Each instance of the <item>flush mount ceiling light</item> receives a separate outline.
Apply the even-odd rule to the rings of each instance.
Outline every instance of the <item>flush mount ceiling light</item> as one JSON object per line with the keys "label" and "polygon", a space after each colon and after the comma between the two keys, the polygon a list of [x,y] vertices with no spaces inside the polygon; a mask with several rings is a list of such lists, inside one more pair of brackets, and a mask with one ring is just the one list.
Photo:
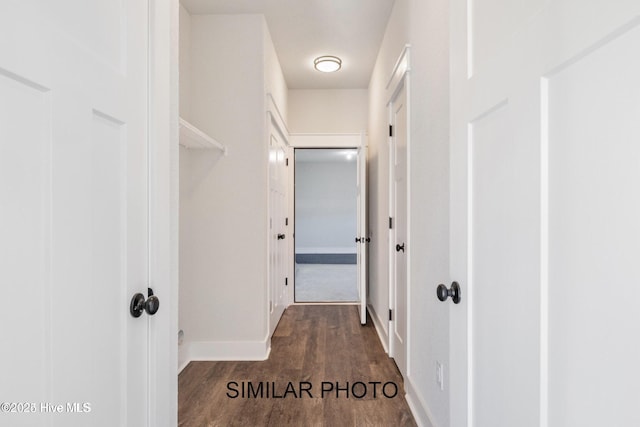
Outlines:
{"label": "flush mount ceiling light", "polygon": [[341,67],[342,62],[340,58],[333,56],[322,56],[314,59],[314,65],[315,69],[319,71],[328,73],[338,71]]}

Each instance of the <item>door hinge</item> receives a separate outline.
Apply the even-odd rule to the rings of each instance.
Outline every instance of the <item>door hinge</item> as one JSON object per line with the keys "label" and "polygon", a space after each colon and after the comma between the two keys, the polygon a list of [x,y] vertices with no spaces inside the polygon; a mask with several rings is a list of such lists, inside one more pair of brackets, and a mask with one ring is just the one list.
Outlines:
{"label": "door hinge", "polygon": [[289,164],[289,160],[287,157],[285,160],[285,165],[288,166]]}
{"label": "door hinge", "polygon": [[393,320],[392,315],[392,309],[389,309],[389,321],[392,321]]}
{"label": "door hinge", "polygon": [[285,226],[288,226],[288,218],[289,217],[285,218]]}
{"label": "door hinge", "polygon": [[392,137],[393,135],[393,126],[391,125],[389,125],[389,137]]}
{"label": "door hinge", "polygon": [[392,229],[393,227],[393,221],[392,217],[389,217],[389,229]]}
{"label": "door hinge", "polygon": [[285,277],[285,286],[288,286],[288,277]]}

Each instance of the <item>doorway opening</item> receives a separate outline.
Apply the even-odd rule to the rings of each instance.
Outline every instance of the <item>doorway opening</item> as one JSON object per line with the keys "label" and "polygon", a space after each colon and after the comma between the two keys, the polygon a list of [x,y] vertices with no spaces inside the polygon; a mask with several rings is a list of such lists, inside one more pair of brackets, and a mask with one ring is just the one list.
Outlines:
{"label": "doorway opening", "polygon": [[359,302],[357,248],[356,237],[358,233],[358,184],[357,149],[353,148],[330,149],[326,148],[295,149],[294,205],[295,225],[295,263],[294,302],[299,303],[355,303]]}

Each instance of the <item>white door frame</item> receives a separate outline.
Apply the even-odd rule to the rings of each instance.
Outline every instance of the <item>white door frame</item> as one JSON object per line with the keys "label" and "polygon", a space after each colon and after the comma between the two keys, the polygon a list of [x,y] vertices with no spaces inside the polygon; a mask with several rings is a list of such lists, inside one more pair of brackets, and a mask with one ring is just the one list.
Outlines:
{"label": "white door frame", "polygon": [[[290,158],[294,158],[294,150],[297,148],[320,149],[336,149],[345,148],[358,149],[361,147],[368,147],[368,139],[365,130],[358,133],[291,133],[289,141],[291,153]],[[293,166],[289,171],[289,202],[289,219],[290,233],[294,238],[295,222],[295,159],[290,162]],[[290,299],[288,304],[294,304],[295,270],[295,262],[291,262],[291,274],[293,286],[290,287],[289,292]],[[289,247],[289,260],[295,260],[295,239],[293,238]],[[365,208],[368,216],[368,205]]]}
{"label": "white door frame", "polygon": [[178,51],[178,28],[179,0],[149,0],[150,45],[149,60],[149,249],[149,276],[150,284],[161,303],[159,311],[150,319],[149,336],[149,426],[177,426],[178,324],[178,212],[179,208],[178,175],[179,144],[178,139]]}
{"label": "white door frame", "polygon": [[[403,86],[406,92],[407,114],[406,132],[407,160],[406,170],[407,190],[407,204],[406,208],[407,222],[406,231],[407,235],[406,242],[407,248],[411,248],[410,196],[410,142],[411,138],[410,125],[410,45],[406,45],[396,63],[386,88],[391,94],[387,103],[389,125],[393,120],[393,103]],[[389,245],[388,249],[389,271],[389,311],[393,310],[395,306],[395,241],[395,217],[394,224],[389,229]],[[394,189],[395,169],[395,146],[393,136],[388,135],[389,163],[389,175],[388,184],[389,204],[388,208],[389,218],[393,218],[395,212],[395,193]],[[407,377],[410,370],[410,339],[410,324],[408,320],[410,316],[410,302],[411,253],[409,249],[407,256],[406,290],[407,296],[407,320],[406,363]],[[393,326],[397,313],[393,313],[393,320],[388,320],[388,342],[389,356],[393,357],[396,352],[393,340]]]}
{"label": "white door frame", "polygon": [[[290,150],[289,133],[285,122],[271,93],[267,93],[267,119],[266,146],[270,147],[271,134],[277,133],[280,137],[285,146],[285,155],[287,158],[287,163],[290,164],[288,159]],[[291,277],[292,265],[290,254],[293,229],[290,220],[286,227],[285,238],[287,247],[285,253],[285,275],[287,278]],[[272,247],[273,238],[271,228],[267,227],[267,263],[268,293],[270,294],[274,291],[273,286],[279,286],[271,282],[271,264],[270,260]],[[269,339],[273,333],[282,314],[277,315],[277,320],[272,318],[270,305],[271,297],[267,297],[267,308]],[[292,289],[293,279],[291,279],[286,290],[284,305],[284,309],[289,306],[293,294]],[[290,185],[286,184],[287,199],[285,217],[291,218],[289,210],[290,189]],[[270,196],[270,175],[267,179],[267,206],[271,207]],[[267,225],[270,222],[271,212],[269,207],[267,214]],[[290,173],[287,173],[287,180],[290,181]],[[268,158],[268,170],[271,162]]]}

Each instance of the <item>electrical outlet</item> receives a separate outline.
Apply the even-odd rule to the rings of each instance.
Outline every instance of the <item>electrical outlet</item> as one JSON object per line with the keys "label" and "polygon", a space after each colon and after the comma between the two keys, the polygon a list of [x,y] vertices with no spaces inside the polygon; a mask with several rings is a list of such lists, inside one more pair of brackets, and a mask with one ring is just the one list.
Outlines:
{"label": "electrical outlet", "polygon": [[441,391],[445,390],[444,389],[444,377],[443,364],[438,361],[436,361],[436,381]]}

